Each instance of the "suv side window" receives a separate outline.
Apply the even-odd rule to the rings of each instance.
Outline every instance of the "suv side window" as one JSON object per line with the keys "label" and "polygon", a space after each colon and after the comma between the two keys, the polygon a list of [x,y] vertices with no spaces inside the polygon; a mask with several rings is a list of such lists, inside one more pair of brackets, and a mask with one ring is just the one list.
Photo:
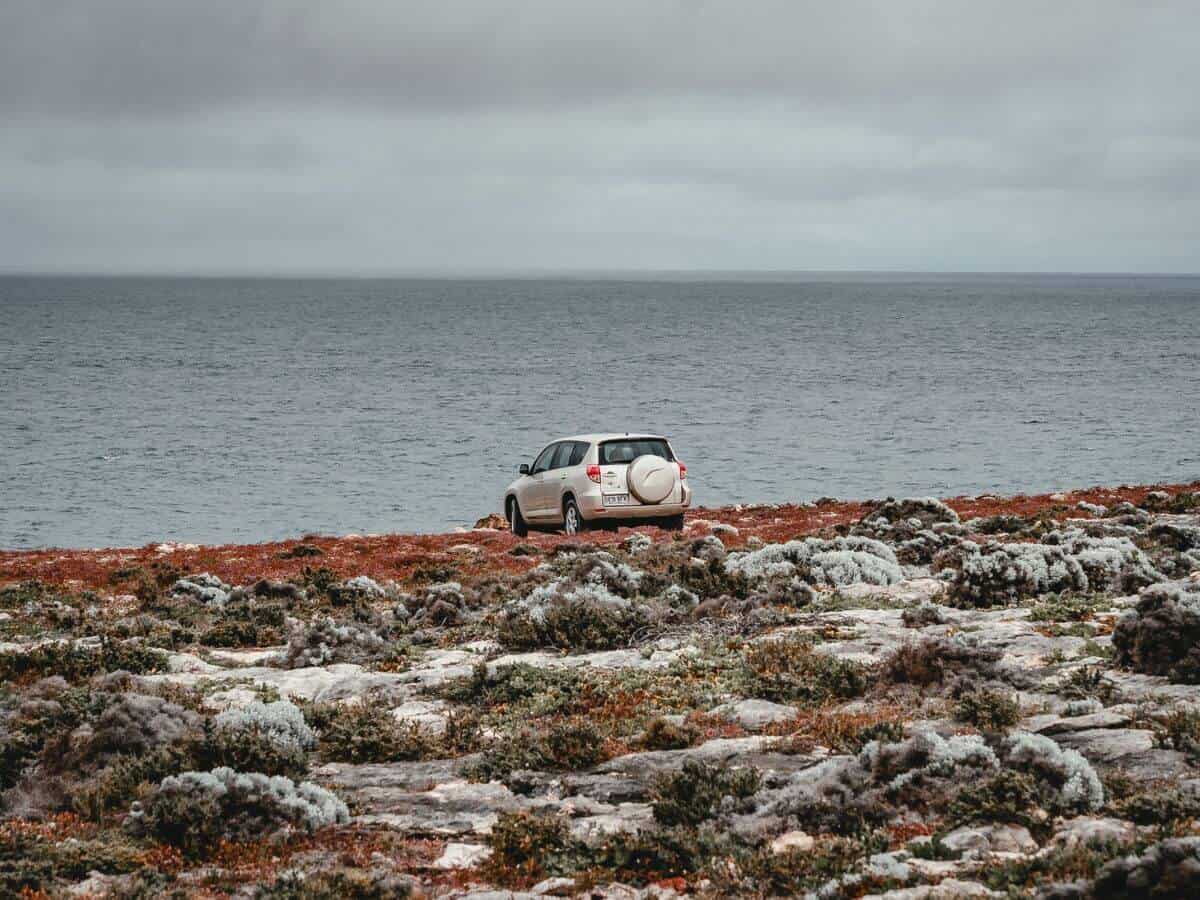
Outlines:
{"label": "suv side window", "polygon": [[550,466],[553,470],[563,468],[569,465],[569,460],[573,450],[574,442],[564,441],[559,444]]}
{"label": "suv side window", "polygon": [[586,442],[574,442],[572,451],[567,465],[574,466],[581,464],[588,451],[590,445]]}
{"label": "suv side window", "polygon": [[551,468],[551,460],[556,450],[561,444],[556,443],[550,445],[541,452],[535,461],[531,470],[531,474],[537,474],[545,471]]}

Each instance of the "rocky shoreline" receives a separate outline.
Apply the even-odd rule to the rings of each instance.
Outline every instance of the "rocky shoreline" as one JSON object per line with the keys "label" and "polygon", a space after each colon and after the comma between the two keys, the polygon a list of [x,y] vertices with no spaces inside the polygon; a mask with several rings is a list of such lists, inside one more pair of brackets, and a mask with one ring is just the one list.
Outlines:
{"label": "rocky shoreline", "polygon": [[1051,495],[765,505],[694,510],[680,536],[649,528],[516,538],[483,519],[477,529],[444,535],[319,536],[269,544],[0,552],[0,894],[29,896],[318,898],[595,896],[1040,897],[1193,897],[1200,868],[1200,483],[1092,489]]}

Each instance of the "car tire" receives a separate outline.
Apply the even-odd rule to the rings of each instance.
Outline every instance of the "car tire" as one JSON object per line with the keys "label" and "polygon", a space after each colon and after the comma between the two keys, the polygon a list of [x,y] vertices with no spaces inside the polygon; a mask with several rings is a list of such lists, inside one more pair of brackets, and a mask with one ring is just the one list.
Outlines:
{"label": "car tire", "polygon": [[515,498],[509,498],[506,508],[507,517],[509,522],[511,533],[518,537],[526,537],[528,534],[528,527],[519,509],[519,506]]}
{"label": "car tire", "polygon": [[581,514],[576,500],[572,497],[567,497],[564,503],[563,511],[564,515],[564,532],[569,536],[577,535],[588,530],[588,524]]}
{"label": "car tire", "polygon": [[661,521],[661,527],[668,531],[678,532],[683,530],[684,524],[684,514],[667,517]]}

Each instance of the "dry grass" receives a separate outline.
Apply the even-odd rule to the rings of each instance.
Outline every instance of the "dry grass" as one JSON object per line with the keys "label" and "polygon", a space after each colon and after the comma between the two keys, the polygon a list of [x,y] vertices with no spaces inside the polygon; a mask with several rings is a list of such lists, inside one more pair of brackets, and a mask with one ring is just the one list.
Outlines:
{"label": "dry grass", "polygon": [[772,724],[766,728],[764,733],[784,738],[781,749],[795,753],[809,753],[819,746],[848,753],[858,742],[860,736],[869,729],[890,725],[901,728],[905,720],[912,717],[912,711],[895,704],[886,704],[863,711],[849,712],[834,706],[830,706],[798,711],[795,718]]}

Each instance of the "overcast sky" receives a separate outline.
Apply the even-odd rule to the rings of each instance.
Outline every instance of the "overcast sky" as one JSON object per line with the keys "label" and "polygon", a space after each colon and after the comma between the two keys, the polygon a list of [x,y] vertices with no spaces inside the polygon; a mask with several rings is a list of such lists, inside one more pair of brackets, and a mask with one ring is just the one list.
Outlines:
{"label": "overcast sky", "polygon": [[608,269],[844,269],[1194,272],[1200,270],[1200,2],[1086,2],[663,2],[306,0],[4,0],[0,5],[0,269],[21,271],[361,273]]}

